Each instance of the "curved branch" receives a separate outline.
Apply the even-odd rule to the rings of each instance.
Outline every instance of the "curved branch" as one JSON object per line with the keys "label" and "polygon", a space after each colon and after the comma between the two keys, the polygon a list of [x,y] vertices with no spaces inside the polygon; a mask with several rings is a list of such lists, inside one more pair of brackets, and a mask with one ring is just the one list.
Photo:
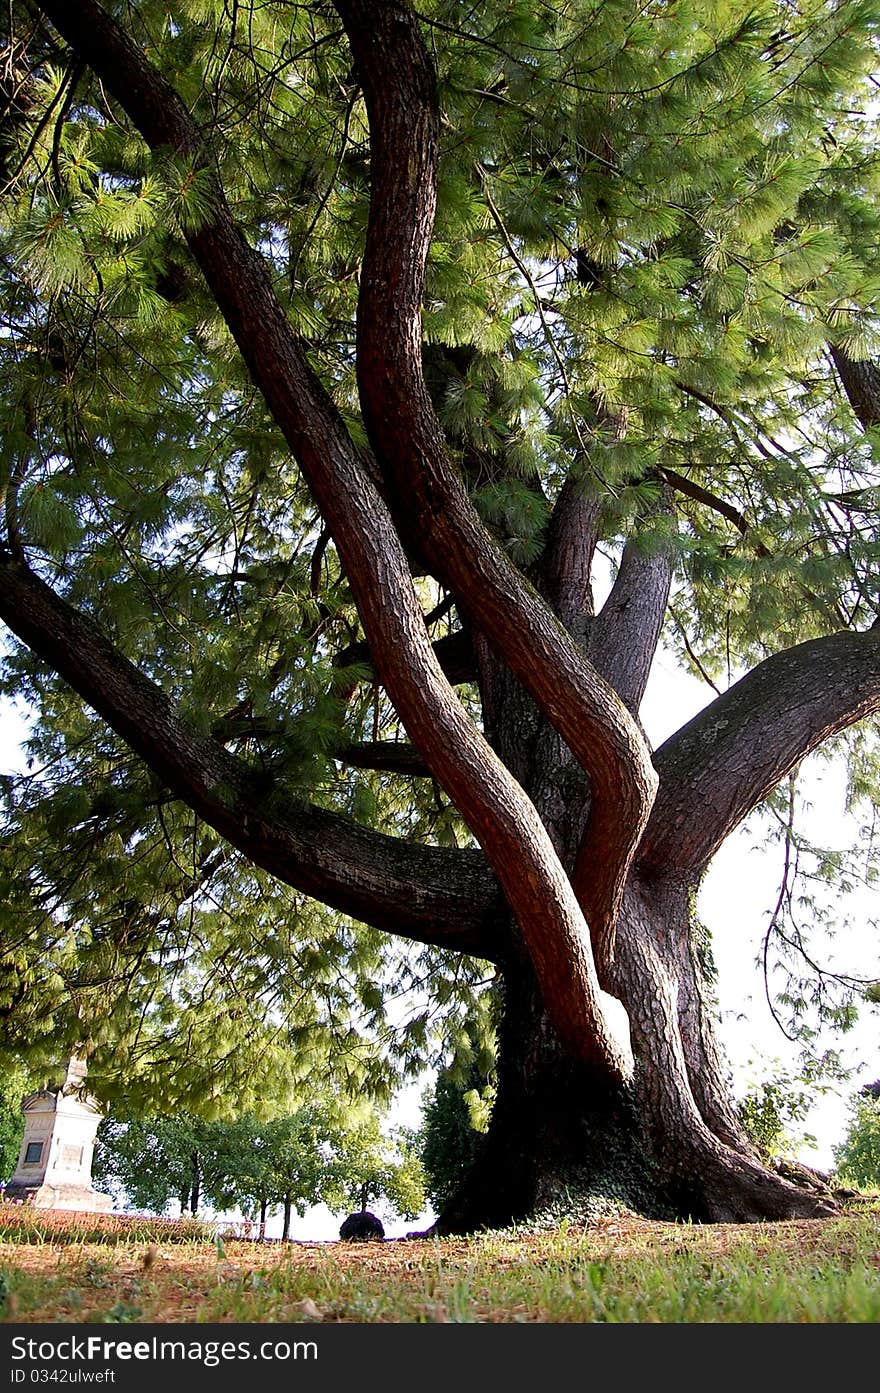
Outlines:
{"label": "curved branch", "polygon": [[[334,538],[380,678],[410,736],[484,848],[526,938],[555,1024],[574,1052],[620,1075],[626,1072],[626,1053],[608,1021],[580,906],[533,805],[479,733],[443,677],[432,648],[399,535],[332,402],[312,370],[272,288],[263,260],[245,241],[216,183],[210,211],[197,229],[187,231],[187,241],[250,372],[299,463]],[[201,134],[179,97],[96,0],[82,0],[73,7],[61,0],[36,0],[40,8],[97,73],[152,147],[170,146],[210,172]],[[420,160],[398,159],[404,181],[421,178]],[[410,412],[397,420],[395,431],[406,438]],[[643,796],[635,810],[641,828],[648,801]],[[406,231],[395,229],[395,245]]]}
{"label": "curved branch", "polygon": [[417,777],[428,777],[430,772],[419,751],[413,746],[405,742],[377,740],[340,745],[333,750],[333,757],[340,762],[351,767],[390,772]]}
{"label": "curved branch", "polygon": [[667,871],[698,873],[737,824],[776,787],[783,777],[823,741],[880,709],[880,630],[859,633],[844,632],[806,642],[766,659],[669,739],[654,755],[661,786],[636,859],[640,867],[655,873]]}
{"label": "curved branch", "polygon": [[629,863],[649,811],[656,783],[645,740],[624,704],[585,659],[567,631],[485,530],[451,464],[423,377],[421,308],[425,269],[436,204],[439,114],[435,75],[412,9],[401,0],[334,0],[350,41],[367,108],[371,138],[371,201],[358,313],[358,382],[366,427],[373,449],[391,481],[393,506],[402,535],[416,535],[433,569],[565,739],[591,780],[592,805],[576,888],[590,927],[595,958],[603,972],[613,956],[614,924]]}
{"label": "curved branch", "polygon": [[273,789],[217,743],[190,730],[166,695],[115,649],[91,620],[77,611],[21,563],[0,558],[0,617],[25,644],[72,686],[143,759],[167,786],[244,855],[294,888],[375,927],[425,943],[497,960],[504,946],[495,926],[502,918],[498,886],[480,853],[416,846],[365,828],[345,817]]}
{"label": "curved branch", "polygon": [[728,520],[744,536],[749,532],[749,522],[740,511],[725,500],[712,493],[696,482],[687,478],[671,468],[664,466],[658,468],[656,472],[666,483],[683,495],[703,504]]}

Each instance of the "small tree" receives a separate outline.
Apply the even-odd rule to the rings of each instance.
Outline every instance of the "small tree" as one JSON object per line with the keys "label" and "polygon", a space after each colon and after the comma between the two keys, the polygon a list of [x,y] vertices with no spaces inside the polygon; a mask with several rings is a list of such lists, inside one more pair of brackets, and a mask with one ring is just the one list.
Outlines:
{"label": "small tree", "polygon": [[393,1212],[414,1219],[425,1204],[424,1175],[407,1133],[390,1138],[382,1134],[380,1113],[357,1108],[344,1110],[330,1098],[320,1098],[294,1111],[266,1120],[249,1113],[239,1118],[210,1121],[187,1114],[157,1119],[107,1119],[100,1127],[93,1168],[96,1181],[111,1191],[118,1203],[161,1212],[172,1199],[179,1199],[182,1211],[194,1213],[204,1201],[220,1211],[235,1207],[264,1224],[269,1212],[281,1206],[283,1214],[282,1239],[289,1239],[292,1214],[303,1216],[309,1207],[324,1202],[333,1210],[353,1203],[364,1210],[371,1201],[383,1196]]}
{"label": "small tree", "polygon": [[283,1213],[282,1240],[289,1239],[293,1212],[302,1217],[309,1207],[324,1202],[332,1211],[353,1205],[364,1211],[375,1198],[384,1198],[393,1212],[414,1219],[425,1204],[424,1176],[409,1134],[402,1130],[391,1138],[383,1134],[379,1111],[342,1110],[337,1102],[320,1098],[293,1112],[264,1122],[249,1116],[227,1126],[224,1137],[226,1180],[215,1192],[220,1207],[236,1206],[265,1223],[268,1212],[280,1205]]}
{"label": "small tree", "polygon": [[320,1104],[314,1104],[268,1121],[247,1118],[235,1125],[243,1142],[240,1166],[231,1173],[228,1190],[229,1201],[238,1205],[244,1213],[259,1214],[261,1224],[265,1223],[268,1211],[278,1205],[283,1206],[282,1240],[289,1239],[292,1213],[303,1216],[309,1207],[320,1202],[325,1161],[326,1135],[331,1129],[331,1121],[326,1109]]}
{"label": "small tree", "polygon": [[852,1183],[860,1188],[872,1190],[880,1189],[880,1079],[861,1088],[851,1104],[849,1128],[843,1142],[833,1150],[838,1179]]}
{"label": "small tree", "polygon": [[228,1123],[210,1121],[187,1114],[170,1118],[136,1119],[106,1119],[99,1128],[92,1169],[95,1182],[109,1191],[117,1203],[162,1213],[172,1199],[179,1200],[182,1212],[196,1213],[204,1198],[215,1203],[226,1180],[230,1164],[225,1147]]}
{"label": "small tree", "polygon": [[753,1086],[736,1107],[742,1127],[760,1156],[771,1162],[790,1153],[800,1141],[812,1142],[814,1138],[801,1132],[800,1125],[809,1112],[811,1101],[809,1094],[798,1086],[798,1081],[778,1073]]}
{"label": "small tree", "polygon": [[382,1198],[392,1212],[406,1219],[415,1219],[423,1210],[426,1200],[425,1173],[417,1151],[414,1133],[402,1128],[390,1134],[383,1133],[379,1116],[375,1113],[359,1126],[339,1135],[332,1162],[327,1170],[323,1198],[330,1209],[337,1212],[344,1208],[366,1212],[371,1204]]}

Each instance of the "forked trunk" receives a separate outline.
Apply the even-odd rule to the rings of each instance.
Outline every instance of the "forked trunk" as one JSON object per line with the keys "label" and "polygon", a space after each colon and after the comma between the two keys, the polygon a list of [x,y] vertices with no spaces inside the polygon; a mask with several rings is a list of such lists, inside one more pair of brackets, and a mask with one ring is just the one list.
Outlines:
{"label": "forked trunk", "polygon": [[[373,668],[413,746],[409,751],[455,804],[486,858],[411,846],[284,793],[283,778],[269,800],[249,761],[192,728],[167,694],[114,648],[95,623],[30,569],[12,523],[0,555],[0,618],[142,757],[160,782],[246,857],[294,887],[381,930],[504,964],[505,994],[497,1099],[483,1157],[440,1222],[448,1230],[504,1223],[587,1194],[608,1194],[649,1213],[735,1220],[821,1214],[834,1206],[816,1187],[792,1185],[762,1164],[745,1139],[728,1095],[690,907],[698,877],[724,839],[814,747],[880,707],[880,628],[825,635],[769,656],[652,754],[636,719],[665,616],[676,554],[673,489],[747,532],[743,514],[687,477],[646,464],[640,484],[666,483],[623,547],[611,593],[596,614],[591,589],[594,556],[606,522],[602,505],[583,488],[593,464],[581,457],[553,503],[543,554],[527,580],[479,517],[431,402],[422,368],[422,294],[435,212],[443,119],[436,75],[420,18],[409,4],[335,0],[369,122],[370,209],[359,279],[356,370],[368,450],[363,449],[320,379],[275,287],[275,275],[241,229],[219,183],[211,137],[129,31],[97,0],[39,0],[36,7],[71,45],[75,69],[88,64],[152,149],[172,152],[206,182],[205,216],[186,225],[189,250],[310,490],[358,608]],[[482,723],[454,695],[427,626],[412,561],[453,599],[479,667]],[[840,379],[864,428],[876,423],[877,368],[834,352]],[[629,1020],[634,1067],[628,1072],[602,989],[616,994]],[[612,420],[598,397],[587,414],[622,439],[629,413]],[[500,448],[495,475],[520,479],[521,461]],[[499,922],[499,887],[517,922],[516,932]]]}

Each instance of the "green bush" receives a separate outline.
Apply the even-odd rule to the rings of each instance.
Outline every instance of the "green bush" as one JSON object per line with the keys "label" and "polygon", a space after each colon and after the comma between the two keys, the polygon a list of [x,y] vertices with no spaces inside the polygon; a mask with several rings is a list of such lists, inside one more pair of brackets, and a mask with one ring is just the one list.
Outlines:
{"label": "green bush", "polygon": [[880,1190],[880,1080],[864,1087],[854,1099],[851,1106],[849,1128],[842,1144],[834,1149],[836,1172],[839,1179],[866,1190]]}

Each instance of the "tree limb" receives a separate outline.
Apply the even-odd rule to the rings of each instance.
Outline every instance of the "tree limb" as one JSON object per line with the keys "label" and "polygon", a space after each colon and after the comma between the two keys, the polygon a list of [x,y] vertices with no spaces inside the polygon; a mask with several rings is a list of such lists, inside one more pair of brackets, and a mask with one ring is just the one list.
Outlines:
{"label": "tree limb", "polygon": [[615,920],[634,846],[646,821],[656,783],[645,740],[623,703],[584,657],[560,622],[486,532],[452,466],[423,376],[421,310],[425,268],[436,204],[439,114],[435,75],[412,9],[401,0],[336,0],[365,96],[371,136],[371,201],[358,312],[358,382],[366,429],[377,458],[391,481],[391,502],[402,535],[416,535],[433,569],[561,733],[591,780],[592,804],[582,861],[590,872],[578,879],[578,896],[589,923],[594,955],[603,972],[612,958]]}
{"label": "tree limb", "polygon": [[[580,906],[535,809],[475,727],[443,677],[429,640],[404,549],[385,505],[328,394],[315,375],[274,291],[262,258],[246,242],[216,181],[210,211],[197,228],[187,230],[187,241],[250,372],[294,454],[334,538],[378,672],[407,732],[483,847],[530,944],[555,1024],[576,1055],[597,1060],[620,1077],[626,1070],[626,1053],[606,1014]],[[209,173],[213,169],[202,136],[179,97],[97,0],[83,0],[73,8],[62,0],[38,0],[38,6],[99,76],[153,148],[170,147]],[[405,146],[395,159],[404,180],[422,178],[421,162]],[[411,411],[396,422],[408,459],[419,453],[419,439],[406,439]],[[641,828],[650,799],[639,785],[635,817]],[[394,247],[407,246],[408,227],[394,228]],[[423,393],[420,341],[412,345]],[[394,8],[393,19],[413,24],[412,15]],[[621,781],[618,759],[613,781],[618,794]]]}
{"label": "tree limb", "polygon": [[[749,524],[744,515],[735,507],[695,482],[665,466],[657,469],[657,474],[664,479],[667,484],[682,494],[708,507],[730,522],[744,537],[749,530]],[[760,554],[766,554],[766,549],[759,548]]]}
{"label": "tree limb", "polygon": [[775,788],[785,775],[825,740],[880,709],[880,629],[861,633],[844,632],[805,642],[765,660],[678,731],[654,755],[661,782],[654,808],[636,857],[639,867],[650,872],[700,872],[729,833]]}
{"label": "tree limb", "polygon": [[829,351],[840,380],[857,420],[865,431],[880,425],[880,368],[873,360],[853,360],[840,348],[830,345]]}
{"label": "tree limb", "polygon": [[[653,543],[639,534],[627,540],[613,587],[602,609],[590,627],[587,652],[597,669],[611,684],[635,716],[643,698],[666,611],[674,568],[674,551],[669,539],[658,539]],[[671,492],[667,490],[665,498],[655,513],[672,513]]]}
{"label": "tree limb", "polygon": [[[474,681],[476,674],[476,664],[471,637],[466,631],[460,630],[435,641],[432,646],[437,659],[448,682],[454,685]],[[373,665],[370,647],[366,640],[349,644],[332,658],[334,667]]]}
{"label": "tree limb", "polygon": [[80,694],[150,767],[166,785],[243,854],[286,883],[344,913],[376,927],[418,941],[497,960],[504,948],[496,927],[503,917],[503,904],[495,881],[480,852],[417,846],[380,833],[273,787],[215,742],[190,730],[170,700],[111,644],[92,621],[74,609],[24,565],[0,555],[0,616],[18,637]]}
{"label": "tree limb", "polygon": [[582,482],[569,478],[565,482],[556,499],[548,526],[542,561],[542,590],[554,611],[571,633],[577,621],[593,614],[593,599],[590,582],[592,564],[598,539],[601,507],[600,501],[586,494]]}
{"label": "tree limb", "polygon": [[333,757],[342,763],[351,767],[390,772],[417,777],[430,777],[430,771],[418,750],[406,742],[384,740],[353,743],[339,746],[333,750]]}

